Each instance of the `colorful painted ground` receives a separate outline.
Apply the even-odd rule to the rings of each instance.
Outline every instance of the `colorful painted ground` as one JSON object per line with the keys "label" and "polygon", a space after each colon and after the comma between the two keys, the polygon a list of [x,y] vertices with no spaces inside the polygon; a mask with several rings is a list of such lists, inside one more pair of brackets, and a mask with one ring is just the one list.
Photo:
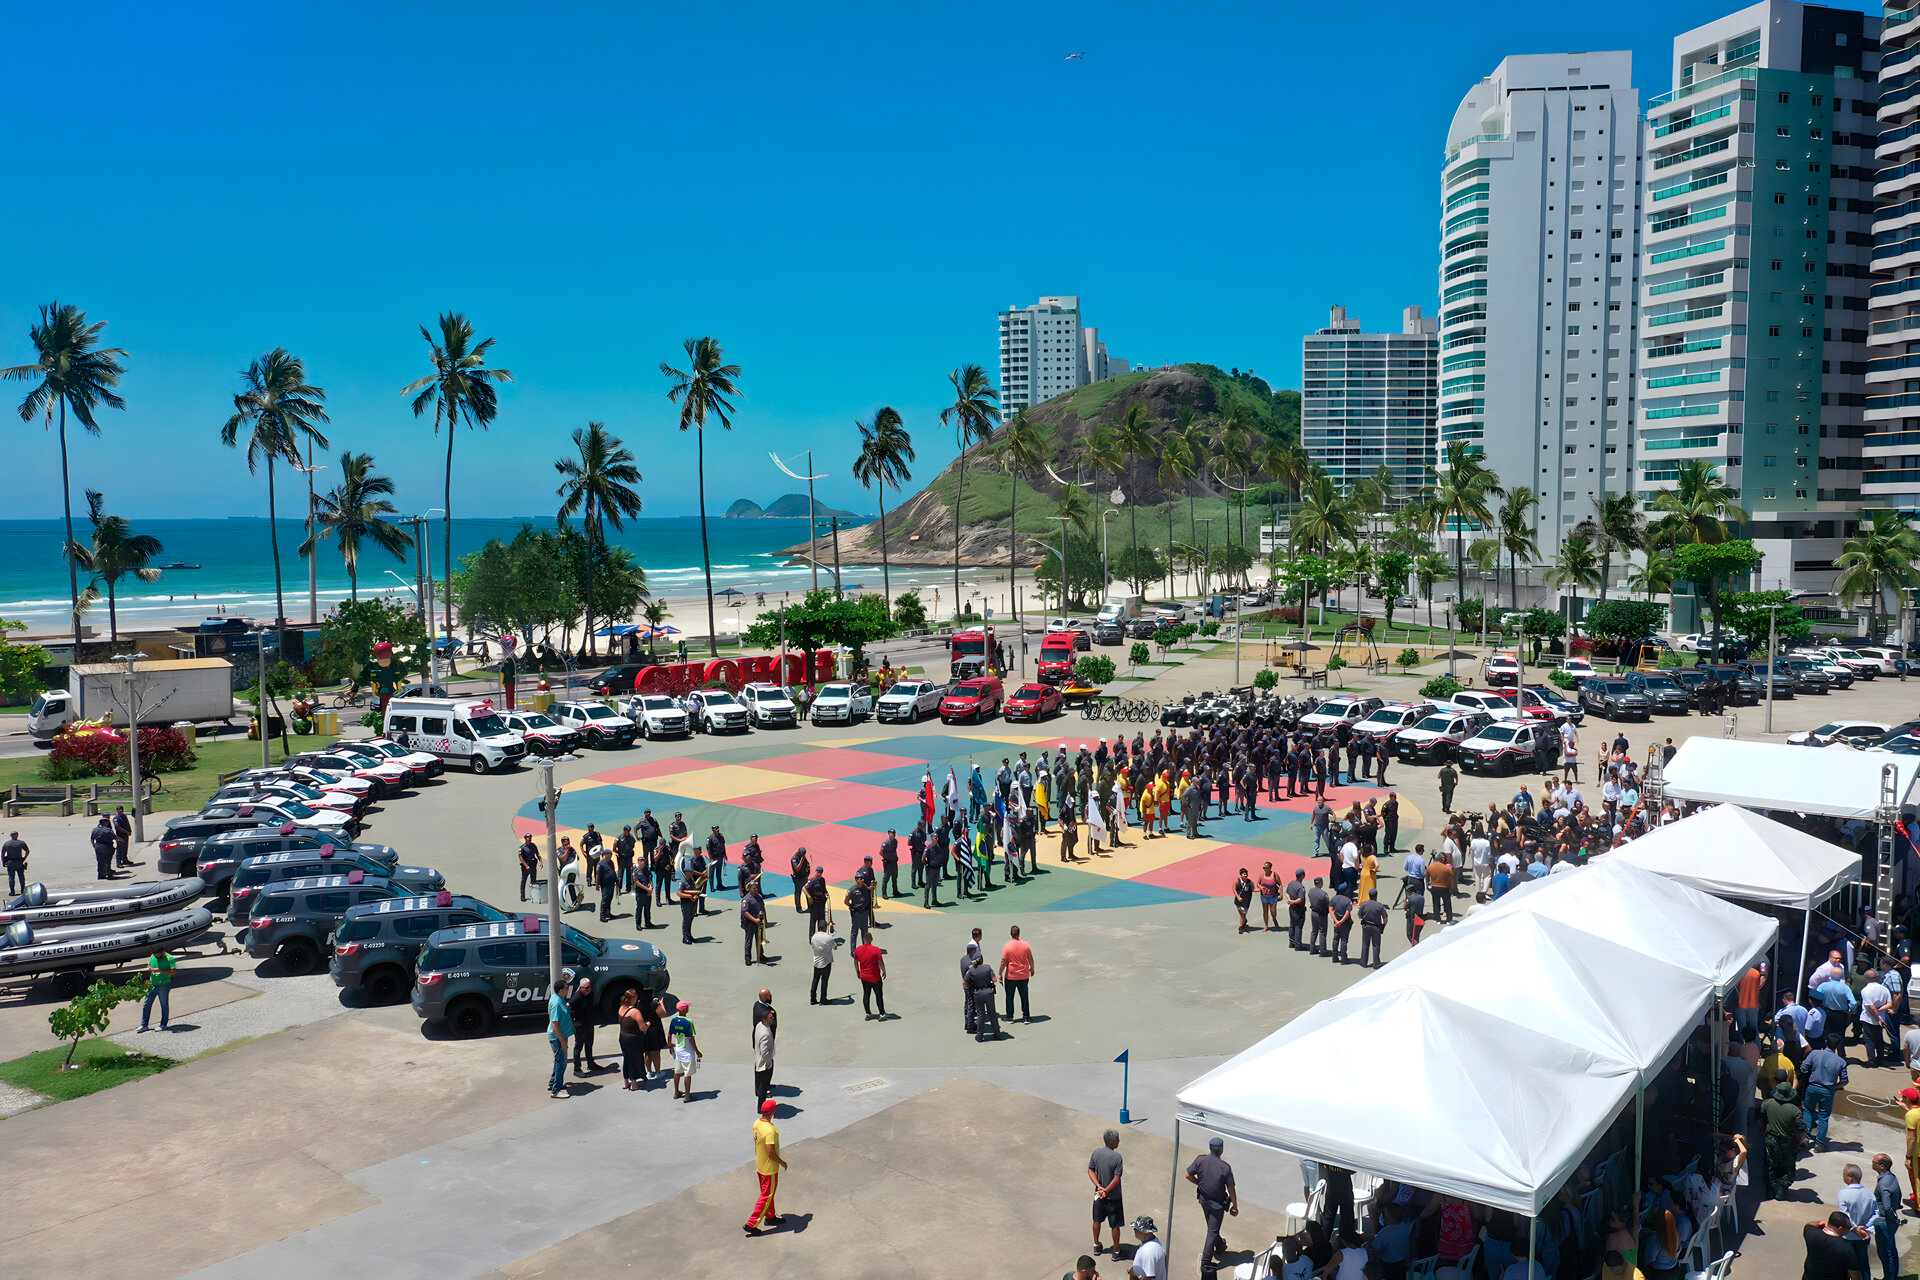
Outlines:
{"label": "colorful painted ground", "polygon": [[[758,734],[742,745],[695,759],[660,759],[622,764],[566,785],[558,811],[560,834],[576,838],[593,822],[608,842],[650,808],[664,830],[680,812],[694,841],[702,841],[717,824],[731,850],[725,897],[735,897],[738,852],[748,836],[757,833],[767,862],[762,884],[773,898],[790,897],[793,886],[786,872],[793,850],[802,844],[834,885],[849,884],[865,855],[875,855],[888,829],[896,830],[902,843],[900,884],[908,886],[906,838],[916,824],[921,780],[930,768],[938,793],[951,766],[963,785],[974,763],[990,781],[1001,760],[1066,742],[1076,750],[1081,740],[1073,735],[978,731],[966,734],[839,738],[827,747]],[[1209,819],[1199,840],[1178,835],[1146,839],[1136,825],[1125,832],[1127,845],[1081,863],[1062,865],[1057,832],[1039,840],[1041,874],[1021,884],[1003,886],[998,863],[991,893],[955,904],[951,882],[942,892],[943,911],[1068,910],[1141,906],[1201,897],[1228,897],[1240,866],[1257,875],[1268,860],[1285,879],[1299,866],[1321,875],[1327,863],[1311,858],[1310,800],[1282,801],[1277,807],[1263,803],[1253,823],[1236,814]],[[544,818],[531,800],[514,817],[514,832],[543,838]],[[1365,787],[1337,787],[1327,793],[1336,808],[1381,792]],[[917,894],[885,902],[883,911],[922,912]],[[1403,829],[1417,829],[1420,821],[1402,796]]]}

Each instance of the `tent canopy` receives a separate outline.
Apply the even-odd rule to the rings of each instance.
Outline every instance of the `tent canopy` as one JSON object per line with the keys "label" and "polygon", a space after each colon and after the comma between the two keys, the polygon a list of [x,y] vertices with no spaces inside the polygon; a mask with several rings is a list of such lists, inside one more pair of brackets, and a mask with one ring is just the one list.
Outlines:
{"label": "tent canopy", "polygon": [[1665,792],[1677,798],[1851,819],[1870,819],[1879,806],[1882,767],[1892,765],[1895,771],[1895,792],[1902,806],[1911,805],[1920,756],[1803,747],[1697,736],[1684,742],[1664,771]]}
{"label": "tent canopy", "polygon": [[[1662,1067],[1715,1001],[1774,940],[1774,920],[1612,858],[1572,874],[1537,880],[1403,956],[1178,1092],[1182,1121],[1311,1159],[1373,1172],[1531,1216],[1538,1214],[1642,1081]],[[1331,1081],[1354,1107],[1329,1106]]]}
{"label": "tent canopy", "polygon": [[1713,895],[1810,910],[1862,876],[1861,856],[1738,806],[1725,803],[1654,831],[1606,855],[1606,860],[1627,863]]}

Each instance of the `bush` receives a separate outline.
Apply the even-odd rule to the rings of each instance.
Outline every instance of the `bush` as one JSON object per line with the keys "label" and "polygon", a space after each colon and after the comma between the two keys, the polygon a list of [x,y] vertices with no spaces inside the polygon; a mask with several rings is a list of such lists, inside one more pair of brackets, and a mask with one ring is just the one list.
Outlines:
{"label": "bush", "polygon": [[1420,691],[1422,697],[1432,700],[1446,699],[1460,691],[1463,686],[1456,678],[1446,675],[1441,675],[1427,682]]}
{"label": "bush", "polygon": [[384,726],[380,713],[376,707],[364,713],[360,722],[362,726],[379,731],[383,730]]}
{"label": "bush", "polygon": [[59,783],[70,782],[94,775],[92,768],[82,761],[71,759],[56,759],[49,757],[41,762],[38,775],[47,781]]}
{"label": "bush", "polygon": [[911,629],[924,628],[927,624],[925,606],[917,589],[901,593],[893,602],[893,614],[895,622],[902,628]]}
{"label": "bush", "polygon": [[1663,649],[1657,666],[1662,669],[1678,669],[1684,667],[1685,663],[1677,652],[1669,649]]}
{"label": "bush", "polygon": [[1586,637],[1575,637],[1569,642],[1568,646],[1570,654],[1591,654],[1595,648],[1595,644],[1593,640]]}
{"label": "bush", "polygon": [[1114,681],[1116,673],[1114,661],[1105,655],[1087,655],[1078,659],[1074,669],[1075,682],[1083,686],[1101,686]]}
{"label": "bush", "polygon": [[1403,650],[1396,659],[1397,664],[1408,671],[1417,666],[1423,661],[1419,651],[1410,647]]}
{"label": "bush", "polygon": [[1131,647],[1129,653],[1129,660],[1132,665],[1137,666],[1147,664],[1151,661],[1151,653],[1148,645],[1143,642],[1136,642]]}
{"label": "bush", "polygon": [[119,771],[125,758],[125,744],[117,737],[98,730],[64,733],[56,738],[49,756],[49,763],[64,763],[82,770],[77,776],[111,775]]}
{"label": "bush", "polygon": [[1579,681],[1572,673],[1557,668],[1549,671],[1549,681],[1558,688],[1569,690],[1577,688]]}
{"label": "bush", "polygon": [[1219,633],[1220,625],[1217,621],[1209,621],[1199,625],[1198,634],[1204,637],[1210,637],[1215,636]]}
{"label": "bush", "polygon": [[1256,689],[1263,690],[1271,690],[1277,686],[1279,678],[1277,672],[1270,668],[1262,668],[1253,676],[1253,684]]}

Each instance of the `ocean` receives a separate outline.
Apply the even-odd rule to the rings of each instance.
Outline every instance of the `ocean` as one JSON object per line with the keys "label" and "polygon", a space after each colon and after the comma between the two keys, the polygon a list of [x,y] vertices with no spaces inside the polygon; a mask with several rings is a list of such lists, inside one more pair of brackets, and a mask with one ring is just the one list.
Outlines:
{"label": "ocean", "polygon": [[[200,568],[163,571],[157,582],[121,579],[118,612],[122,627],[181,620],[225,606],[227,614],[267,619],[273,616],[273,570],[267,519],[261,518],[182,520],[136,519],[134,531],[159,537],[164,548],[156,564],[183,562]],[[0,520],[0,618],[27,622],[35,631],[60,628],[69,614],[67,567],[61,555],[63,524],[56,520]],[[790,566],[776,552],[807,539],[805,519],[709,519],[708,530],[715,590],[730,586],[745,591],[800,591],[812,583],[807,566]],[[634,519],[609,539],[633,552],[646,571],[650,589],[656,595],[704,594],[698,517]],[[307,565],[296,552],[305,535],[302,519],[277,520],[287,616],[294,622],[307,618]],[[411,601],[415,570],[412,557],[403,563],[377,548],[361,549],[360,594],[401,594]],[[551,528],[551,517],[457,519],[452,530],[455,560],[481,548],[491,539],[510,540],[525,522]],[[349,581],[335,541],[323,542],[318,557],[320,610],[349,595]],[[443,575],[441,525],[430,526],[435,578]],[[89,624],[106,628],[105,601],[87,616]],[[86,539],[86,522],[76,516],[76,537]]]}

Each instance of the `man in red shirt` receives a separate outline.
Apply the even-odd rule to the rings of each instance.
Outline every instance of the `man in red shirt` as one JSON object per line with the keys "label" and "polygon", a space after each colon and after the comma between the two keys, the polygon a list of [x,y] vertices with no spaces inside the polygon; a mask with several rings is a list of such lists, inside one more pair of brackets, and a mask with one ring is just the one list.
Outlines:
{"label": "man in red shirt", "polygon": [[999,975],[1006,994],[1005,1019],[1011,1022],[1016,992],[1021,1006],[1023,1022],[1031,1022],[1028,984],[1034,972],[1034,957],[1030,945],[1021,940],[1020,927],[1015,925],[1010,927],[1010,939],[1004,946],[1000,964]]}
{"label": "man in red shirt", "polygon": [[887,1016],[884,1006],[883,983],[885,976],[884,952],[873,943],[870,931],[862,931],[859,944],[851,953],[863,990],[863,1004],[866,1020],[885,1020]]}
{"label": "man in red shirt", "polygon": [[1759,1012],[1761,996],[1766,978],[1765,963],[1748,968],[1738,984],[1735,1026],[1751,1041],[1757,1040],[1759,1029]]}

